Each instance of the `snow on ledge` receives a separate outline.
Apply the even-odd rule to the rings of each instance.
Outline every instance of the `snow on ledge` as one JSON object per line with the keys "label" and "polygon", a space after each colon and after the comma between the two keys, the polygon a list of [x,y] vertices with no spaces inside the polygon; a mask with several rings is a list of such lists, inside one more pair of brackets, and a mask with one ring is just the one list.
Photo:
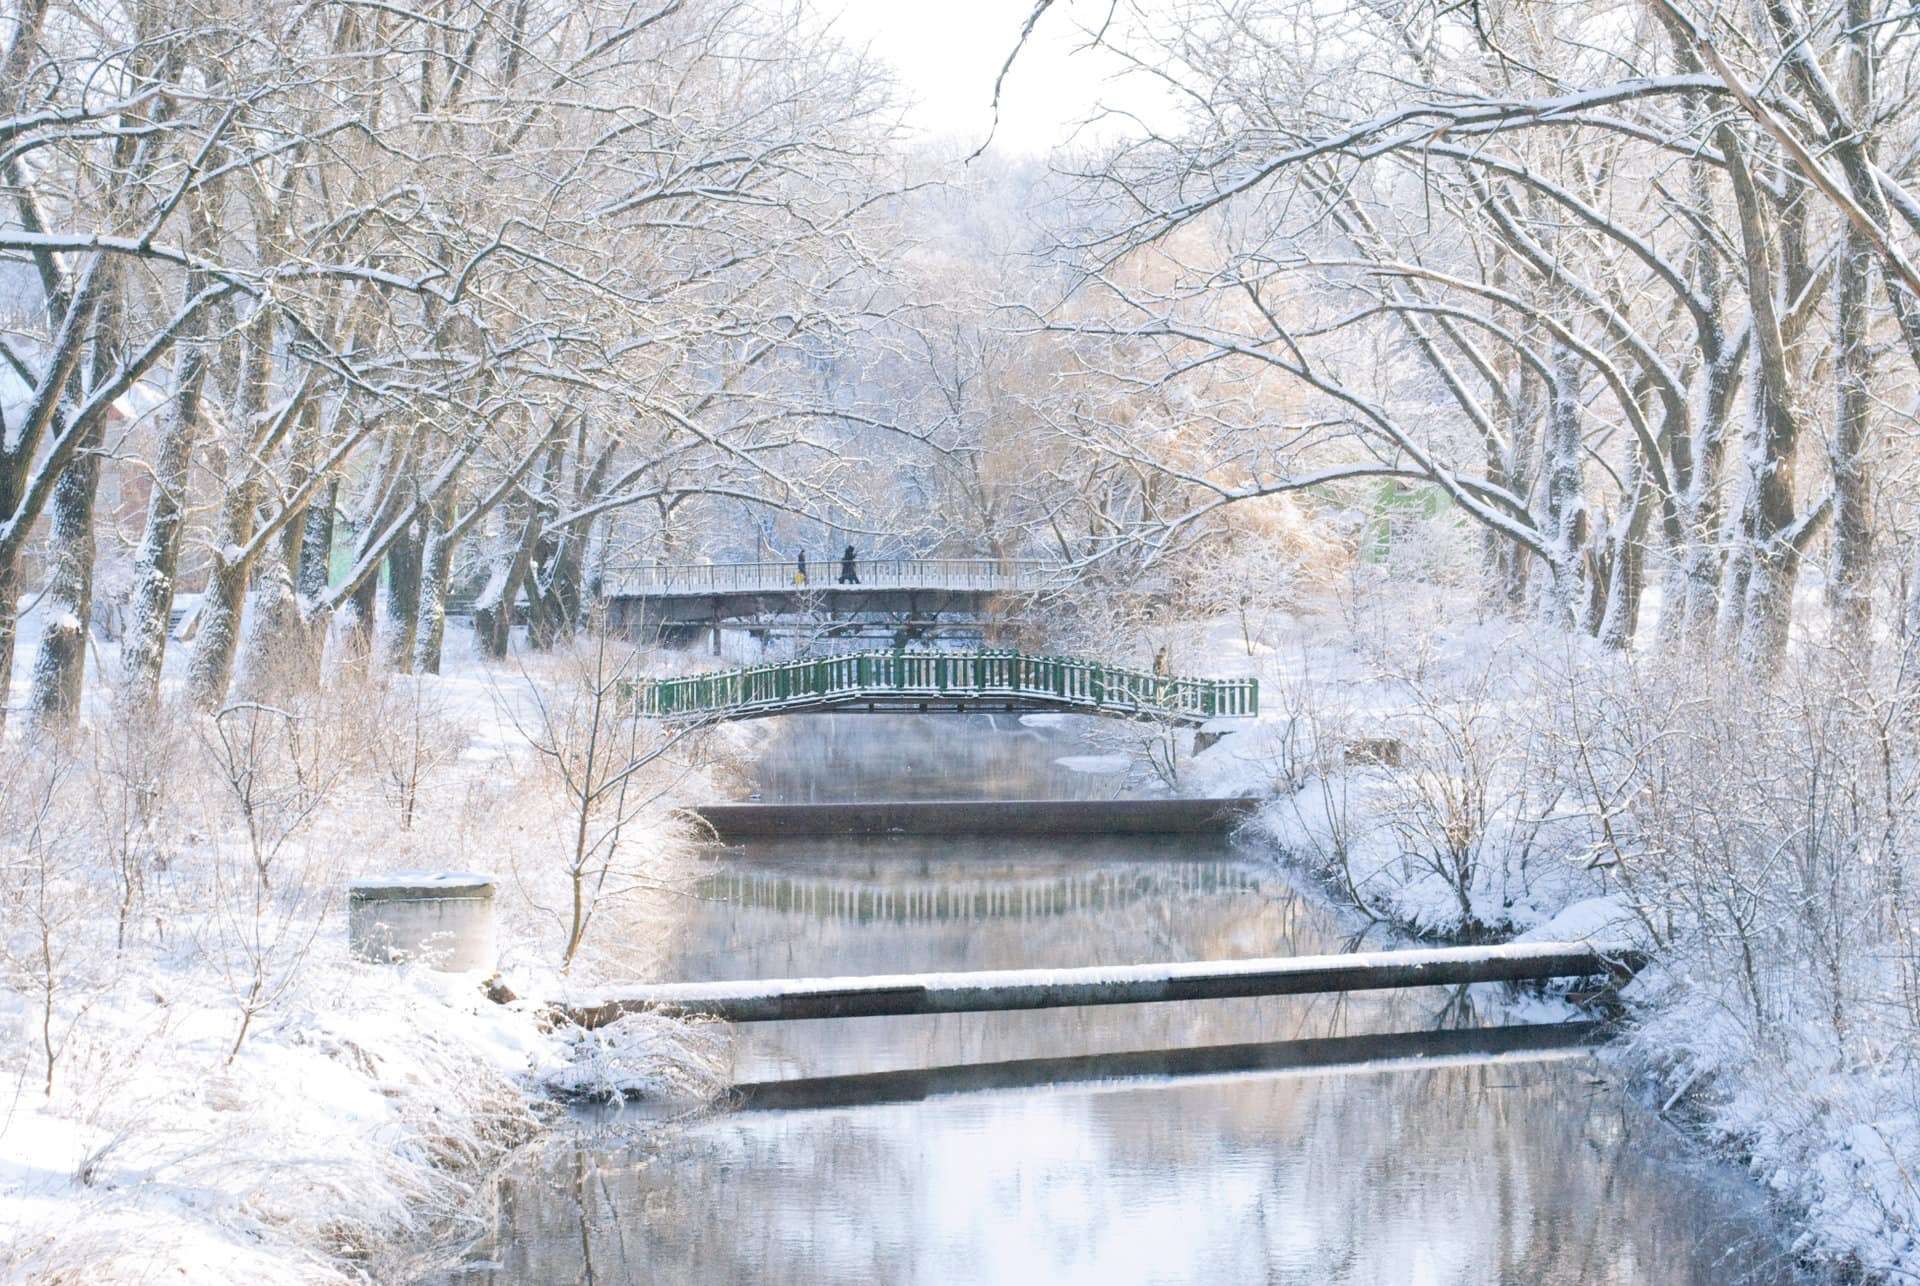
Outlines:
{"label": "snow on ledge", "polygon": [[369,893],[417,890],[427,893],[453,893],[484,888],[491,892],[499,883],[497,876],[488,873],[468,872],[402,871],[382,876],[362,877],[349,880],[348,887],[350,893]]}

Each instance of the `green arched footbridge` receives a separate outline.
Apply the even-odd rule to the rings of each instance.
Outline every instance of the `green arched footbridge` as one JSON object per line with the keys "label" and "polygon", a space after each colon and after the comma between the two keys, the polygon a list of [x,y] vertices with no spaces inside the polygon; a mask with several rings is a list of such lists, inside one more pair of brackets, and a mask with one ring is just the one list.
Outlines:
{"label": "green arched footbridge", "polygon": [[1215,719],[1252,717],[1259,711],[1257,678],[1213,679],[1164,675],[1077,658],[1029,655],[1007,650],[972,651],[877,651],[787,662],[642,682],[636,692],[640,714],[675,722],[736,720],[804,712],[1058,711],[1196,726]]}

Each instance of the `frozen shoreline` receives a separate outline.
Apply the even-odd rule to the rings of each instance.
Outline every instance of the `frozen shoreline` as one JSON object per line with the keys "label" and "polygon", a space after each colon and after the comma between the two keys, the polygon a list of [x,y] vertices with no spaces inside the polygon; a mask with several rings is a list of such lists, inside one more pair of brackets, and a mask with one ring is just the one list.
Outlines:
{"label": "frozen shoreline", "polygon": [[[583,957],[570,978],[560,975],[551,909],[566,898],[542,857],[553,820],[509,711],[524,680],[510,665],[489,674],[472,656],[450,656],[447,671],[398,696],[444,741],[401,818],[382,800],[378,761],[340,777],[313,816],[271,851],[275,911],[265,920],[239,914],[222,890],[254,864],[213,788],[184,800],[140,853],[141,912],[115,930],[116,903],[88,849],[31,848],[63,910],[50,924],[52,1000],[44,1005],[18,970],[0,981],[0,1019],[13,1042],[0,1118],[0,1279],[281,1283],[389,1279],[429,1249],[473,1232],[472,1198],[513,1150],[538,1140],[566,1101],[623,1094],[699,1102],[719,1082],[719,1047],[697,1026],[642,1015],[595,1034],[553,1023],[547,1004],[600,978],[642,976],[657,947]],[[500,974],[359,962],[348,953],[346,886],[352,880],[483,868],[500,872]],[[103,771],[77,750],[71,767],[18,752],[21,719],[9,722],[8,763],[86,783]],[[188,728],[170,729],[166,758],[184,762],[212,751]],[[673,842],[644,817],[633,822],[638,853]],[[31,664],[38,621],[30,614],[14,664]],[[249,993],[246,961],[258,958],[265,984]],[[87,716],[107,730],[115,716],[96,703]],[[679,790],[706,790],[698,772],[683,776]],[[40,1050],[43,1025],[57,1057]]]}
{"label": "frozen shoreline", "polygon": [[[1207,657],[1206,673],[1259,672],[1265,704],[1259,723],[1231,734],[1191,761],[1181,790],[1208,795],[1246,793],[1266,801],[1249,828],[1331,900],[1427,941],[1648,941],[1645,914],[1594,833],[1600,812],[1574,795],[1542,805],[1500,774],[1513,768],[1490,757],[1491,803],[1479,817],[1477,874],[1465,890],[1448,885],[1443,864],[1408,856],[1423,835],[1409,822],[1408,777],[1437,771],[1413,743],[1421,726],[1449,718],[1516,722],[1554,666],[1608,666],[1604,653],[1541,656],[1524,623],[1484,623],[1441,611],[1431,647],[1401,673],[1388,673],[1349,641],[1346,625],[1324,610],[1294,616],[1274,641],[1250,658],[1240,636],[1218,625],[1190,637],[1188,654]],[[1768,1192],[1797,1234],[1794,1251],[1830,1271],[1903,1281],[1920,1269],[1920,1190],[1913,1177],[1920,1135],[1909,1092],[1889,1068],[1833,1066],[1815,1015],[1802,1019],[1801,1036],[1762,1038],[1732,1017],[1720,997],[1733,982],[1733,963],[1712,951],[1689,949],[1658,964],[1627,989],[1628,1030],[1609,1056],[1701,1149],[1742,1168]]]}

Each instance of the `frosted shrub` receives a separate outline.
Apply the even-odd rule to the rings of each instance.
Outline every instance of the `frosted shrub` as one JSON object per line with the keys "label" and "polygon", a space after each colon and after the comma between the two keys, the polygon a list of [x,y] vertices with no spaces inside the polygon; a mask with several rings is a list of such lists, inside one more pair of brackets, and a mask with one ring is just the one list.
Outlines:
{"label": "frosted shrub", "polygon": [[0,861],[0,980],[22,1001],[22,1033],[29,1036],[42,1073],[38,1079],[46,1096],[54,1094],[56,1069],[98,992],[105,987],[118,963],[112,949],[111,886],[98,881],[85,840],[60,805],[78,770],[60,749],[42,756],[0,748],[0,834],[8,842],[4,861]]}
{"label": "frosted shrub", "polygon": [[1439,673],[1419,664],[1392,676],[1406,697],[1406,706],[1385,722],[1400,762],[1381,766],[1382,818],[1398,845],[1411,882],[1425,877],[1438,881],[1455,903],[1458,933],[1477,937],[1512,925],[1512,908],[1529,893],[1541,818],[1557,792],[1525,718],[1517,718],[1512,700],[1499,691],[1506,658],[1497,651],[1480,667],[1466,673]]}
{"label": "frosted shrub", "polygon": [[1591,818],[1587,868],[1626,902],[1662,964],[1643,981],[1635,1050],[1671,1102],[1688,1101],[1699,1120],[1771,1178],[1779,1192],[1815,1215],[1804,1249],[1870,1269],[1890,1268],[1870,1256],[1909,1242],[1920,1223],[1920,1197],[1910,1164],[1920,1141],[1920,963],[1915,941],[1920,814],[1920,743],[1914,717],[1919,692],[1903,652],[1805,649],[1793,655],[1774,684],[1708,674],[1696,663],[1623,660],[1567,675],[1553,706],[1554,769]]}
{"label": "frosted shrub", "polygon": [[412,830],[422,806],[422,791],[457,759],[469,740],[468,734],[448,712],[438,690],[416,676],[392,675],[378,686],[376,733],[370,748],[375,771],[403,832]]}
{"label": "frosted shrub", "polygon": [[317,815],[352,771],[363,766],[367,730],[349,702],[334,702],[331,693],[318,690],[285,698],[285,707],[244,701],[223,708],[206,721],[201,734],[214,785],[208,796],[217,829],[233,832],[241,842],[214,840],[206,857],[210,919],[203,927],[202,948],[233,994],[241,1015],[229,1059],[237,1054],[255,1018],[290,990],[319,930],[322,912],[337,891],[341,862],[337,845],[308,841]]}
{"label": "frosted shrub", "polygon": [[1347,542],[1330,536],[1331,524],[1313,520],[1305,508],[1290,497],[1276,496],[1256,505],[1237,506],[1220,516],[1219,529],[1180,558],[1174,611],[1182,619],[1227,618],[1235,624],[1245,655],[1252,656],[1272,639],[1277,623],[1300,608],[1307,595],[1328,585],[1348,568],[1354,553]]}
{"label": "frosted shrub", "polygon": [[76,764],[86,783],[86,814],[94,834],[96,855],[111,867],[118,894],[115,933],[116,948],[125,949],[145,904],[150,881],[166,869],[177,853],[180,827],[176,813],[183,787],[181,765],[190,764],[195,750],[190,733],[191,719],[166,706],[115,702],[106,722],[89,727]]}
{"label": "frosted shrub", "polygon": [[1345,753],[1353,738],[1354,715],[1342,685],[1323,683],[1303,673],[1266,686],[1264,699],[1282,711],[1280,728],[1262,738],[1265,771],[1278,801],[1266,820],[1276,839],[1339,887],[1355,908],[1371,912],[1375,904],[1363,889],[1368,873],[1356,869],[1356,805]]}
{"label": "frosted shrub", "polygon": [[662,900],[686,891],[690,878],[690,852],[661,802],[690,769],[695,740],[690,729],[671,729],[637,716],[631,691],[643,671],[635,651],[614,641],[602,630],[561,655],[540,676],[523,669],[518,690],[496,694],[502,709],[535,757],[535,778],[548,808],[533,851],[516,855],[516,869],[537,910],[560,930],[559,967],[570,972],[597,920],[616,916],[644,944],[649,923],[660,921]]}
{"label": "frosted shrub", "polygon": [[597,1030],[571,1029],[566,1037],[572,1048],[572,1060],[547,1075],[548,1087],[565,1095],[616,1102],[631,1096],[705,1101],[716,1097],[728,1081],[730,1047],[723,1025],[668,1019],[655,1014],[637,1013]]}

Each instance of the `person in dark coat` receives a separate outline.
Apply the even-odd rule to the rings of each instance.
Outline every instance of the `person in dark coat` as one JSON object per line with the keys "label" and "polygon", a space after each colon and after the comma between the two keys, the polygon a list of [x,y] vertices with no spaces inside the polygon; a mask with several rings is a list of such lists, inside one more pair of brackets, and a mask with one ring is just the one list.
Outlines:
{"label": "person in dark coat", "polygon": [[859,584],[856,567],[857,563],[855,549],[851,543],[845,547],[841,560],[841,569],[838,582],[842,584]]}
{"label": "person in dark coat", "polygon": [[797,552],[797,567],[795,579],[796,585],[805,586],[808,581],[808,571],[806,555],[804,549]]}

